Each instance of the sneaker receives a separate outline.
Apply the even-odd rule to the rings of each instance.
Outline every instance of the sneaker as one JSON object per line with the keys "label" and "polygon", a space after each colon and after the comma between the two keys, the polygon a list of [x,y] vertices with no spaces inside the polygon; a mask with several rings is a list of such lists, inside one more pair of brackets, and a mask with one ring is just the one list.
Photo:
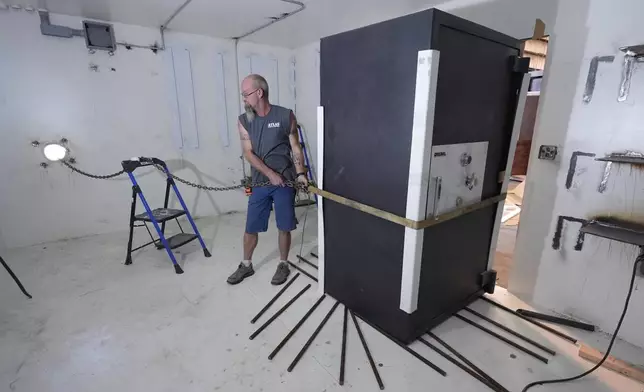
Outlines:
{"label": "sneaker", "polygon": [[288,264],[284,262],[280,262],[277,267],[276,271],[272,279],[271,284],[276,285],[280,285],[286,282],[287,279],[290,273],[290,270]]}
{"label": "sneaker", "polygon": [[237,269],[233,274],[228,277],[227,282],[232,285],[240,283],[247,277],[254,275],[254,270],[251,263],[248,267],[241,263],[240,263]]}

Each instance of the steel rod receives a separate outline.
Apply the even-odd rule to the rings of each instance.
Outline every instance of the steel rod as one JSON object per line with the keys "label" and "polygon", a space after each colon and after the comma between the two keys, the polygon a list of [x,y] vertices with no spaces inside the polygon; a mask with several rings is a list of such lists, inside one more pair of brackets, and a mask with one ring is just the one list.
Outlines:
{"label": "steel rod", "polygon": [[[146,222],[144,221],[142,226],[144,226],[149,234],[150,237],[153,242],[159,241],[159,240],[154,238]],[[135,227],[137,227],[136,225]]]}
{"label": "steel rod", "polygon": [[153,240],[155,241],[151,241],[140,246],[132,249],[131,252],[133,252],[141,249],[152,244],[157,242],[159,240]]}
{"label": "steel rod", "polygon": [[184,233],[185,233],[185,232],[180,223],[178,219],[176,217],[175,220],[177,223],[179,227],[181,232]]}
{"label": "steel rod", "polygon": [[270,318],[258,329],[248,338],[252,340],[260,333],[266,328],[286,310],[302,295],[312,286],[308,284],[281,308]]}
{"label": "steel rod", "polygon": [[390,335],[378,327],[372,324],[366,320],[358,314],[355,315],[373,328],[378,331],[394,343],[425,364],[446,378],[447,373],[436,365],[431,362],[409,347],[395,338]]}
{"label": "steel rod", "polygon": [[577,340],[567,335],[548,326],[524,316],[509,308],[503,305],[482,296],[481,299],[497,307],[518,317],[551,333],[576,345]]}
{"label": "steel rod", "polygon": [[299,255],[295,256],[301,261],[309,265],[317,270],[318,268],[318,266],[314,264],[305,258]]}
{"label": "steel rod", "polygon": [[355,314],[351,311],[351,316],[356,329],[370,364],[375,377],[380,389],[384,390],[385,388],[381,378],[374,360],[369,349],[361,329],[356,319]]}
{"label": "steel rod", "polygon": [[273,351],[269,354],[268,359],[272,360],[283,347],[298,330],[305,323],[308,318],[316,309],[327,296],[323,295],[316,302],[307,312],[300,320],[295,326],[284,338]]}
{"label": "steel rod", "polygon": [[491,389],[496,392],[510,392],[503,388],[499,388],[499,386],[492,383],[486,379],[480,374],[462,364],[440,349],[432,344],[421,337],[417,339],[422,343],[442,356],[450,362],[476,379]]}
{"label": "steel rod", "polygon": [[412,349],[405,345],[401,343],[395,342],[406,351],[434,370],[440,374],[445,377],[447,376],[447,373]]}
{"label": "steel rod", "polygon": [[484,327],[456,313],[454,316],[467,323],[491,335],[519,350],[547,364],[548,363],[548,359],[508,339],[500,335],[495,332]]}
{"label": "steel rod", "polygon": [[265,305],[251,321],[251,324],[254,324],[276,301],[293,283],[300,275],[298,272],[269,302]]}
{"label": "steel rod", "polygon": [[475,315],[493,325],[532,345],[546,352],[551,355],[556,355],[555,351],[519,333],[500,323],[495,321],[476,311],[467,307],[463,309]]}
{"label": "steel rod", "polygon": [[317,278],[312,275],[295,264],[290,261],[288,261],[289,265],[296,269],[303,274],[310,278],[316,282],[318,282]]}
{"label": "steel rod", "polygon": [[297,355],[288,368],[287,371],[290,372],[294,369],[297,364],[317,336],[329,319],[337,307],[339,306],[340,302],[336,300],[336,302],[323,319],[319,325]]}
{"label": "steel rod", "polygon": [[545,314],[523,309],[516,309],[517,313],[530,318],[537,319],[548,322],[559,324],[592,332],[596,329],[594,325],[560,317],[553,316]]}
{"label": "steel rod", "polygon": [[339,385],[344,385],[345,370],[346,352],[347,335],[348,313],[348,309],[345,304],[344,308],[342,340],[340,368]]}
{"label": "steel rod", "polygon": [[9,274],[13,279],[20,289],[24,295],[31,299],[32,297],[26,290],[19,279],[13,272],[9,266],[6,263],[2,257],[0,257],[0,262],[4,267]]}
{"label": "steel rod", "polygon": [[480,375],[491,383],[495,385],[505,391],[508,391],[503,386],[477,366],[464,356],[448,344],[443,340],[431,332],[426,333],[449,351],[465,364]]}

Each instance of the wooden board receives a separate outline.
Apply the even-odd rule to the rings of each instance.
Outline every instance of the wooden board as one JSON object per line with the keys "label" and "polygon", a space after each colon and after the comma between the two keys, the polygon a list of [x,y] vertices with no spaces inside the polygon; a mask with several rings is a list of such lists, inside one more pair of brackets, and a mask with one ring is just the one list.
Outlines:
{"label": "wooden board", "polygon": [[[615,371],[625,376],[638,381],[644,384],[644,369],[624,361],[618,359],[612,356],[608,356],[606,360],[601,366],[614,371]],[[595,364],[601,360],[605,354],[592,347],[582,344],[579,350],[579,356]]]}
{"label": "wooden board", "polygon": [[521,183],[512,190],[511,193],[512,193],[522,199],[523,199],[524,195],[525,185],[525,181],[524,181]]}

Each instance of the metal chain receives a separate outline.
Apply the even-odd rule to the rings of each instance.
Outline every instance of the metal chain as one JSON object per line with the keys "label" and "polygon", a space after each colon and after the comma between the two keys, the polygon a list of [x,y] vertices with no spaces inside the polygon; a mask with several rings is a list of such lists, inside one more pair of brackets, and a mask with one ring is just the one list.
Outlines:
{"label": "metal chain", "polygon": [[80,174],[91,178],[98,179],[108,179],[113,178],[119,176],[125,172],[124,170],[121,170],[117,172],[111,174],[105,175],[97,175],[89,173],[88,173],[77,168],[70,163],[70,162],[63,160],[62,163],[74,172],[76,172]]}
{"label": "metal chain", "polygon": [[[199,184],[183,179],[171,173],[170,172],[170,176],[175,180],[184,184],[201,190],[212,191],[228,191],[246,188],[260,187],[272,185],[270,181],[246,184],[247,183],[243,183],[236,185],[216,187]],[[285,181],[285,185],[288,187],[291,187],[302,190],[306,190],[301,184],[295,181]],[[165,171],[161,166],[155,165],[158,170],[165,173]]]}
{"label": "metal chain", "polygon": [[[248,187],[256,187],[269,186],[271,185],[270,181],[255,183],[251,183],[249,184],[243,183],[236,185],[216,187],[199,184],[186,180],[170,173],[170,176],[175,180],[186,185],[202,190],[219,192],[220,191],[228,191],[242,189]],[[124,169],[108,175],[97,175],[89,173],[77,168],[70,161],[63,160],[62,163],[74,172],[75,172],[93,179],[111,179],[125,173]],[[286,186],[294,188],[305,191],[307,190],[299,183],[295,181],[285,181]],[[165,174],[164,168],[158,165],[154,165],[157,169]]]}

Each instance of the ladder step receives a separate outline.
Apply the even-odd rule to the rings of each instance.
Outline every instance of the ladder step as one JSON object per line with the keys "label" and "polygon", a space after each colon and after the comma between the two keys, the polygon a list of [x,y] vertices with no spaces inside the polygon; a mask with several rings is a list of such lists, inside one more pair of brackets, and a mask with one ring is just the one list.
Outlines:
{"label": "ladder step", "polygon": [[[153,216],[158,223],[161,223],[181,216],[187,213],[183,210],[164,208],[157,208],[152,211]],[[135,221],[143,221],[152,222],[146,211],[140,214],[135,215]]]}
{"label": "ladder step", "polygon": [[[196,239],[198,235],[187,233],[180,233],[170,237],[166,239],[171,249],[175,249],[184,245]],[[163,245],[160,240],[156,244],[157,249],[163,249]]]}

